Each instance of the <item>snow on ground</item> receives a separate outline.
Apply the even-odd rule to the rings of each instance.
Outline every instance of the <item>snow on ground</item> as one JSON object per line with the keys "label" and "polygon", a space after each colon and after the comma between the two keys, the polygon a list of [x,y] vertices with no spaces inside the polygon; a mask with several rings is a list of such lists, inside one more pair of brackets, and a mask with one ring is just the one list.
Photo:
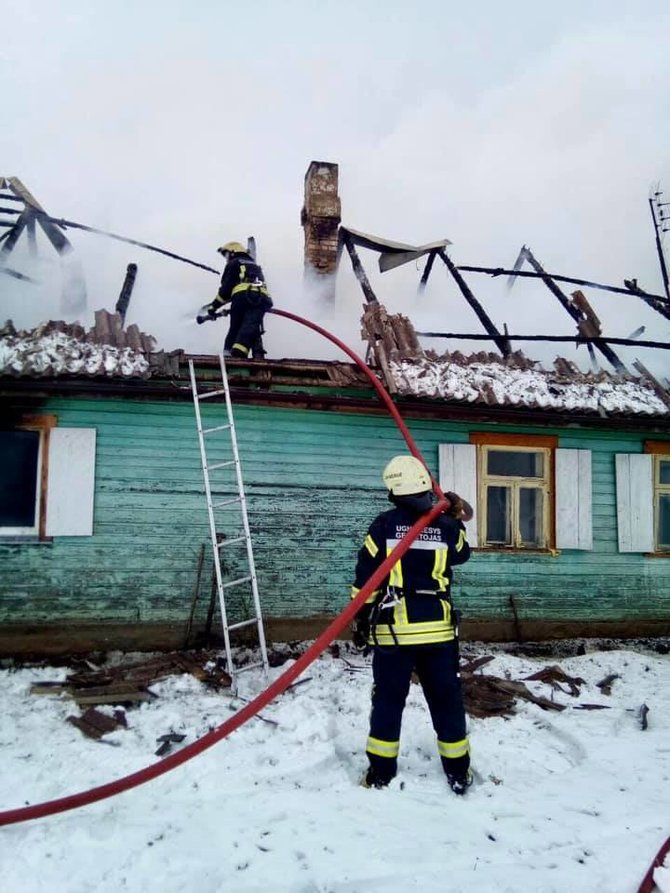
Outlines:
{"label": "snow on ground", "polygon": [[[559,893],[636,891],[652,859],[670,831],[670,656],[643,650],[588,651],[584,655],[552,660],[514,656],[506,649],[468,645],[468,654],[496,654],[496,658],[477,672],[520,679],[552,663],[586,681],[578,697],[553,693],[568,709],[558,713],[518,700],[515,716],[469,720],[477,784],[461,799],[446,788],[420,688],[412,686],[404,718],[399,775],[388,790],[361,789],[371,679],[368,659],[343,650],[340,657],[325,655],[305,671],[298,684],[261,711],[265,720],[255,718],[197,758],[140,787],[84,808],[0,829],[0,876],[6,893],[154,893],[243,893],[368,893],[416,890],[445,893]],[[156,761],[157,738],[171,731],[185,734],[187,744],[222,722],[264,686],[260,670],[241,675],[238,697],[208,689],[190,675],[174,676],[151,687],[160,697],[126,713],[129,727],[94,742],[65,720],[79,711],[70,699],[29,695],[31,683],[65,678],[65,668],[30,667],[0,671],[3,716],[0,733],[1,810],[71,794],[118,778]],[[670,860],[655,873],[660,889],[670,892]],[[595,683],[617,673],[610,697],[601,693]],[[643,702],[649,707],[648,728],[642,731],[636,712]],[[534,693],[552,696],[546,683],[528,682]],[[607,705],[607,710],[575,710],[583,703]],[[270,670],[274,679],[287,665]]]}

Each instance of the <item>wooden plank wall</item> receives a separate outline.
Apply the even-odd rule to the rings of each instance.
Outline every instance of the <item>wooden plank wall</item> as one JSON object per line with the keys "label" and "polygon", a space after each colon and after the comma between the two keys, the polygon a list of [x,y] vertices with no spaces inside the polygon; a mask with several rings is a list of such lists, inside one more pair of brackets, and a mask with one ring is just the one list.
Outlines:
{"label": "wooden plank wall", "polygon": [[[192,404],[55,398],[41,405],[38,412],[57,414],[60,426],[97,428],[95,515],[93,537],[65,537],[40,545],[0,545],[0,623],[185,623],[189,615],[201,543],[210,543]],[[236,418],[264,616],[269,617],[305,617],[336,613],[346,604],[356,554],[371,518],[388,505],[381,481],[381,468],[394,454],[404,451],[404,441],[387,417],[260,407],[238,406]],[[565,551],[558,555],[479,553],[457,573],[457,596],[467,618],[510,621],[512,595],[521,621],[575,619],[602,620],[670,617],[670,575],[667,560],[617,552],[614,456],[617,452],[642,452],[643,435],[537,428],[523,428],[525,434],[557,434],[562,447],[593,450],[594,551]],[[468,442],[469,429],[465,424],[421,420],[408,423],[418,445],[437,477],[440,442]],[[210,562],[208,550],[195,622],[202,623],[210,593]],[[244,551],[231,545],[230,573],[246,568]],[[208,404],[204,410],[209,423],[223,420],[223,408]],[[243,615],[246,592],[231,602],[231,620]],[[236,492],[230,476],[216,487],[222,497]],[[472,430],[520,431],[520,427],[476,425]],[[232,516],[221,528],[230,537],[239,529]],[[228,457],[227,443],[222,436],[222,450],[212,452],[211,461]]]}

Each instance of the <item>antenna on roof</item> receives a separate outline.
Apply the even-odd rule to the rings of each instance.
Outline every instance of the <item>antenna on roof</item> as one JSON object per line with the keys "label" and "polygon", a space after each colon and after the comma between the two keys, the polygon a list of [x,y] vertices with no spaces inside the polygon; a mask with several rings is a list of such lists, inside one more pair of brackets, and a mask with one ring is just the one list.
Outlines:
{"label": "antenna on roof", "polygon": [[639,327],[628,336],[628,340],[633,340],[637,338],[641,335],[646,331],[646,327],[644,325]]}
{"label": "antenna on roof", "polygon": [[665,259],[662,242],[662,235],[670,229],[670,214],[663,209],[670,206],[670,202],[662,202],[661,199],[663,193],[658,183],[648,199],[655,233],[655,239],[657,252],[659,260],[664,288],[667,301],[670,303],[670,284],[667,266]]}

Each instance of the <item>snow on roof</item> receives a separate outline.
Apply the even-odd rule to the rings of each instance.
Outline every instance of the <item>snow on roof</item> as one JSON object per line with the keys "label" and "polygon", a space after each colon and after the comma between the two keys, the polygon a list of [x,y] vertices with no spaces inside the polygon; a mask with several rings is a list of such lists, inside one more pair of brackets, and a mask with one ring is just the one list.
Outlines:
{"label": "snow on roof", "polygon": [[95,312],[95,323],[87,332],[81,324],[61,321],[48,321],[29,331],[17,331],[10,320],[0,330],[0,374],[26,378],[39,377],[43,378],[68,375],[115,378],[148,378],[153,375],[178,374],[180,351],[155,351],[155,339],[139,330],[135,324],[125,329],[120,315],[103,309]]}
{"label": "snow on roof", "polygon": [[120,348],[105,344],[85,342],[63,332],[52,332],[44,335],[19,333],[13,336],[4,334],[0,342],[0,374],[31,377],[71,374],[93,376],[149,377],[150,363],[145,356],[129,347]]}
{"label": "snow on roof", "polygon": [[506,365],[504,361],[474,362],[459,362],[447,358],[416,357],[390,360],[389,370],[398,393],[407,396],[426,397],[511,407],[588,412],[604,414],[647,415],[670,416],[670,401],[666,403],[656,392],[652,384],[643,379],[620,375],[573,373],[568,376],[536,368],[522,368]]}

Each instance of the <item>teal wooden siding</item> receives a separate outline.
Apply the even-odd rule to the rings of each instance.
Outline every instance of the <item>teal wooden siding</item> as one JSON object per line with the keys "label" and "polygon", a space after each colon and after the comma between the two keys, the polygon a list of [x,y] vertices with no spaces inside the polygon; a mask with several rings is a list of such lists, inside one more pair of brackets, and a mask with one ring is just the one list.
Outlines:
{"label": "teal wooden siding", "polygon": [[[38,412],[56,414],[61,426],[97,429],[94,536],[59,538],[47,544],[0,545],[0,622],[187,622],[201,543],[208,545],[197,616],[205,614],[210,586],[209,532],[193,409],[189,402],[150,402],[114,399],[54,398],[41,404]],[[385,417],[241,405],[235,411],[263,609],[265,616],[301,617],[337,613],[347,602],[355,557],[370,520],[388,505],[380,478],[382,466],[405,445],[393,422]],[[644,435],[559,429],[410,420],[409,428],[436,476],[440,442],[467,442],[470,430],[557,434],[562,447],[590,449],[593,454],[594,549],[588,552],[564,551],[558,555],[479,553],[457,573],[456,595],[467,616],[485,619],[510,618],[510,594],[523,618],[603,620],[670,616],[670,565],[667,560],[617,552],[614,456],[617,452],[642,452]],[[239,575],[247,569],[243,548],[232,546],[224,552],[231,574]],[[217,496],[235,495],[234,479],[231,475],[218,477]],[[244,616],[244,603],[250,593],[240,592],[231,602],[231,619]],[[218,526],[231,537],[240,531],[237,512]],[[229,444],[222,434],[219,449],[210,451],[211,462],[229,457]],[[222,419],[222,406],[204,405],[205,420]]]}

